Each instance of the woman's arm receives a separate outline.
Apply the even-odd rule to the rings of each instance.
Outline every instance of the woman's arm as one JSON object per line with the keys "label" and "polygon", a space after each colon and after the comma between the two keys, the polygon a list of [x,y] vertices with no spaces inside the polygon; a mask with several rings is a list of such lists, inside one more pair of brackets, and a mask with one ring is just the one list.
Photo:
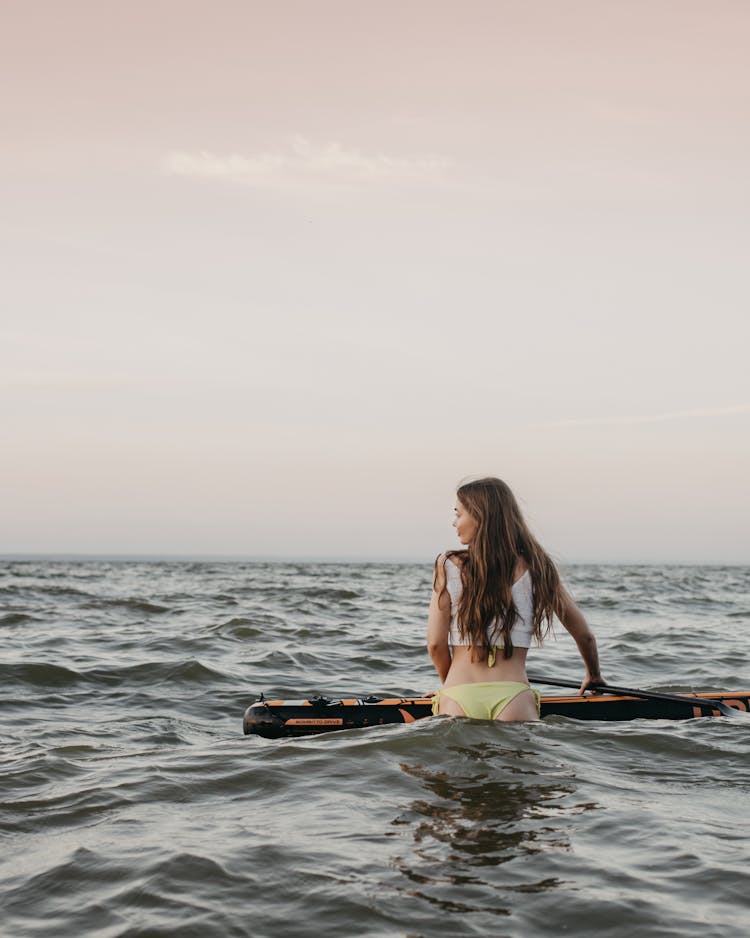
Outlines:
{"label": "woman's arm", "polygon": [[442,683],[446,678],[452,661],[449,645],[449,639],[451,604],[449,596],[445,587],[445,558],[443,554],[436,560],[434,586],[429,611],[427,634],[427,649]]}
{"label": "woman's arm", "polygon": [[562,595],[557,614],[563,625],[575,641],[586,668],[586,674],[579,691],[581,695],[594,685],[604,683],[601,674],[596,640],[585,618],[569,593],[563,588]]}

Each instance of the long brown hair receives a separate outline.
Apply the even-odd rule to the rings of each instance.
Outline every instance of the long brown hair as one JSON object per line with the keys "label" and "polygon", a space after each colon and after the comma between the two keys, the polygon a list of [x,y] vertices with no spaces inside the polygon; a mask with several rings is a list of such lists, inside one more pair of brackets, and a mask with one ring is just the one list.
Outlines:
{"label": "long brown hair", "polygon": [[[489,477],[460,484],[456,496],[479,526],[467,550],[448,551],[446,556],[462,560],[458,563],[463,587],[458,606],[457,622],[460,636],[477,649],[479,660],[485,660],[492,646],[502,644],[504,657],[509,659],[513,652],[511,630],[519,614],[512,593],[515,571],[519,557],[525,562],[531,578],[533,601],[533,635],[539,644],[550,630],[553,615],[559,607],[562,588],[555,564],[529,530],[515,497],[507,484],[498,478]],[[495,623],[499,626],[494,635],[488,635]]]}

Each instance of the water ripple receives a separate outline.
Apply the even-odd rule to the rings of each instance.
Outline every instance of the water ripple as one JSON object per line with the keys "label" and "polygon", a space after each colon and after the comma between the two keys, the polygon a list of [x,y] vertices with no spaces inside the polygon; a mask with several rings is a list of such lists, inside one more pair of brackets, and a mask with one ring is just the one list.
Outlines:
{"label": "water ripple", "polygon": [[[431,565],[31,561],[0,564],[0,624],[3,628],[0,803],[3,930],[16,938],[57,934],[108,936],[342,936],[607,936],[611,938],[744,938],[747,882],[745,848],[748,733],[741,721],[710,720],[589,724],[556,717],[532,727],[444,719],[294,740],[265,740],[241,735],[241,712],[261,691],[281,697],[419,693],[437,684],[423,645]],[[666,689],[747,689],[750,685],[746,627],[750,612],[750,569],[731,567],[584,567],[565,569],[565,578],[597,631],[605,676],[615,683]],[[536,672],[581,676],[580,660],[568,635],[558,626],[556,636],[532,652]]]}

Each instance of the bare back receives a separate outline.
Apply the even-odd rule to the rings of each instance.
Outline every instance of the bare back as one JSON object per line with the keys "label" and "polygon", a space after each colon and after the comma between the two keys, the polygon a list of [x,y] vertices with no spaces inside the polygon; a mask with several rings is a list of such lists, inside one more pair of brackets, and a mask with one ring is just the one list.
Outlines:
{"label": "bare back", "polygon": [[[526,661],[528,649],[515,646],[511,657],[506,659],[498,652],[492,667],[486,661],[472,660],[472,652],[477,658],[474,646],[468,645],[454,645],[452,649],[452,661],[444,683],[445,687],[470,683],[508,681],[526,682]],[[521,579],[529,568],[522,558],[518,558],[514,572],[514,581]],[[450,558],[462,565],[464,558],[460,552]]]}

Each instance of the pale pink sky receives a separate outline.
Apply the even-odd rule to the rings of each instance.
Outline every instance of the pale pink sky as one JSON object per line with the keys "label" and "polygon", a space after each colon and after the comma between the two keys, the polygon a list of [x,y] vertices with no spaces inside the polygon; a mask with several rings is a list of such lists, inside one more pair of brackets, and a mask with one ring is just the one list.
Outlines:
{"label": "pale pink sky", "polygon": [[522,496],[539,533],[562,560],[704,560],[750,562],[750,428],[748,239],[750,140],[750,6],[740,2],[348,3],[1,3],[0,166],[2,172],[0,398],[5,455],[0,466],[0,553],[50,551],[432,556],[453,541],[449,526],[453,484],[467,473],[490,472],[506,477]]}

